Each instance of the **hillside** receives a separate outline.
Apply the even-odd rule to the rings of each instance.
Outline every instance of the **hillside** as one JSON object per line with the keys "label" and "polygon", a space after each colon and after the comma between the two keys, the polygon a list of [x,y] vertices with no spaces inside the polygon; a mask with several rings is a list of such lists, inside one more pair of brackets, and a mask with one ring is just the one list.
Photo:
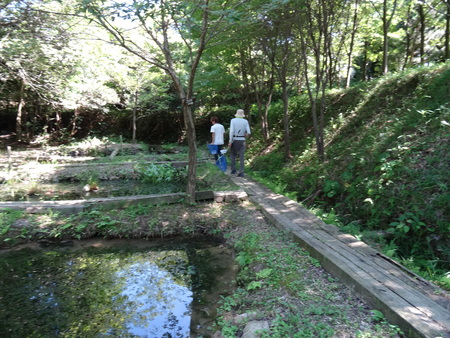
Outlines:
{"label": "hillside", "polygon": [[[334,224],[366,241],[420,274],[448,288],[450,284],[450,174],[450,64],[435,67],[421,68],[374,81],[363,83],[346,90],[328,92],[327,98],[326,127],[326,161],[321,163],[317,160],[308,103],[306,96],[294,97],[291,101],[291,128],[293,159],[285,163],[281,144],[274,142],[268,146],[254,136],[248,151],[250,162],[251,175],[268,185],[273,189],[288,195],[316,211],[326,222]],[[272,139],[279,139],[282,130],[272,129]],[[274,118],[272,125],[277,125]]]}

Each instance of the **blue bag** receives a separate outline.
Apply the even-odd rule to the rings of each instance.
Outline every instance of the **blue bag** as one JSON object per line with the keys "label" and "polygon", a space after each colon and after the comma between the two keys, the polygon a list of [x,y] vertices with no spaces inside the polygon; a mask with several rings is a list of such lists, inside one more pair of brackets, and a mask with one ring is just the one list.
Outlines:
{"label": "blue bag", "polygon": [[217,154],[218,150],[218,146],[213,144],[207,144],[208,150],[209,148],[210,153],[214,155]]}
{"label": "blue bag", "polygon": [[227,162],[225,154],[221,155],[216,162],[216,164],[221,171],[226,172],[227,166]]}

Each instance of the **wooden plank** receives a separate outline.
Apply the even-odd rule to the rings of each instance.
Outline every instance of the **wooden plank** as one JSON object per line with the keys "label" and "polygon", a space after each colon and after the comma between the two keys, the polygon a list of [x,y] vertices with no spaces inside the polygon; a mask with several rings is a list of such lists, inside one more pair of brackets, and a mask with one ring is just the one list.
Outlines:
{"label": "wooden plank", "polygon": [[[336,226],[329,225],[318,219],[315,223],[320,225],[320,229],[327,232],[338,239],[352,249],[366,256],[367,261],[371,261],[375,264],[382,270],[390,270],[390,273],[407,285],[419,291],[447,310],[450,310],[450,295],[435,285],[417,275],[410,271],[400,264],[383,255],[363,242],[350,235],[342,233]],[[300,206],[295,201],[291,201],[286,204],[292,210],[296,210],[301,215],[300,219],[303,219],[305,212],[310,213],[306,209]],[[392,269],[392,265],[396,265],[396,269]]]}
{"label": "wooden plank", "polygon": [[[377,280],[397,295],[413,305],[431,319],[438,322],[446,322],[450,323],[450,313],[444,308],[438,308],[441,306],[419,290],[406,283],[401,279],[397,275],[405,275],[404,271],[398,270],[397,266],[392,264],[386,269],[382,268],[374,261],[382,259],[378,256],[368,256],[350,248],[338,240],[331,243],[330,236],[321,230],[317,231],[310,234],[328,246],[328,250],[336,252],[337,256],[341,256],[343,264],[350,264],[357,261],[359,269],[363,269],[371,278]],[[437,310],[430,310],[435,308]]]}
{"label": "wooden plank", "polygon": [[[436,311],[428,310],[431,308],[436,307],[436,303],[417,288],[412,287],[409,283],[404,283],[404,280],[409,280],[408,275],[396,265],[390,264],[386,264],[389,262],[383,262],[383,268],[377,261],[383,260],[380,256],[375,254],[375,250],[369,250],[360,251],[350,247],[347,242],[340,239],[344,238],[347,239],[352,236],[343,234],[338,231],[332,231],[331,235],[329,230],[332,226],[324,224],[319,228],[314,228],[308,225],[305,230],[303,219],[299,218],[291,220],[299,226],[299,231],[303,229],[302,234],[307,231],[314,237],[325,244],[330,252],[335,251],[340,255],[344,264],[349,264],[349,262],[359,262],[358,268],[366,270],[373,279],[378,279],[384,285],[404,299],[409,301],[414,304],[420,304],[420,308],[425,315],[438,322],[446,322],[450,323],[450,314],[445,307]],[[356,239],[351,241],[352,244],[356,243]],[[362,247],[367,247],[361,241]]]}
{"label": "wooden plank", "polygon": [[[310,234],[309,232],[301,230],[293,233],[293,238],[309,251],[316,259],[318,259],[326,270],[346,283],[354,286],[363,297],[375,308],[383,312],[388,320],[402,328],[403,332],[411,332],[408,336],[415,337],[446,337],[445,328],[425,314],[412,304],[388,287],[374,275],[367,272],[358,261],[344,260],[340,254],[333,250],[329,250],[329,246],[325,244]],[[427,303],[424,298],[422,303]]]}
{"label": "wooden plank", "polygon": [[[283,210],[283,214],[289,218],[291,214],[304,220],[308,220],[317,219],[309,225],[313,227],[318,226],[325,231],[338,238],[342,242],[346,244],[353,249],[366,255],[373,256],[372,261],[379,265],[381,269],[391,269],[391,273],[408,285],[420,291],[425,295],[430,298],[445,309],[450,311],[450,295],[435,285],[415,274],[396,262],[383,255],[363,242],[350,235],[342,233],[337,227],[326,224],[296,202],[291,200],[286,197],[282,197],[279,201],[292,212],[288,213]],[[399,269],[392,269],[392,264],[396,265]],[[292,217],[293,221],[296,217]],[[272,197],[273,193],[269,196]]]}

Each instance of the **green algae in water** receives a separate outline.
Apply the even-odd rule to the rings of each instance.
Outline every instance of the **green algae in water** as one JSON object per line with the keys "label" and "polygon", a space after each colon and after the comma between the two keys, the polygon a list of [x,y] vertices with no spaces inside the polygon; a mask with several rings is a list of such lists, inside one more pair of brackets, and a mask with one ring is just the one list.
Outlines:
{"label": "green algae in water", "polygon": [[[187,337],[207,322],[211,323],[212,317],[194,322],[199,316],[197,309],[207,307],[206,298],[214,305],[226,289],[224,275],[229,281],[232,276],[229,272],[231,259],[224,266],[223,255],[218,255],[217,246],[203,243],[183,243],[173,247],[142,249],[120,248],[76,250],[52,250],[46,251],[22,250],[1,256],[0,265],[0,331],[2,337],[97,337],[102,336],[125,337]],[[211,290],[218,285],[219,290]]]}

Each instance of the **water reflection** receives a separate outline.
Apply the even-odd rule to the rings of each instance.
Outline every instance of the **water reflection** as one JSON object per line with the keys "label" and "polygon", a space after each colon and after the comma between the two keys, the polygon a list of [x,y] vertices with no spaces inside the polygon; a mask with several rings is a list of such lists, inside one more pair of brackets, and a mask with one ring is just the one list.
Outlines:
{"label": "water reflection", "polygon": [[2,337],[98,337],[103,336],[126,337],[184,337],[209,335],[208,328],[214,320],[213,316],[205,317],[199,308],[213,314],[219,298],[233,286],[234,269],[231,253],[211,242],[196,242],[191,240],[187,243],[177,243],[175,248],[160,247],[142,248],[116,245],[112,248],[77,250],[52,250],[48,251],[22,250],[0,256],[0,331]]}
{"label": "water reflection", "polygon": [[140,336],[148,336],[153,337],[166,335],[170,337],[189,337],[190,328],[190,318],[191,314],[190,305],[194,296],[187,285],[178,284],[170,275],[168,272],[161,269],[155,264],[148,262],[143,262],[138,264],[133,264],[125,267],[116,274],[122,286],[121,294],[125,303],[126,325],[129,333]]}

